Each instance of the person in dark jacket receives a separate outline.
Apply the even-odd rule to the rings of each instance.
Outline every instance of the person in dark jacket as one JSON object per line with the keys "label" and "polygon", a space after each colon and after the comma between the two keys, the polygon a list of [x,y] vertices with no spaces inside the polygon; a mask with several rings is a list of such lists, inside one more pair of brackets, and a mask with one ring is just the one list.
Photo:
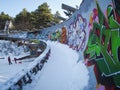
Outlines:
{"label": "person in dark jacket", "polygon": [[9,55],[8,60],[9,65],[12,64],[10,57]]}

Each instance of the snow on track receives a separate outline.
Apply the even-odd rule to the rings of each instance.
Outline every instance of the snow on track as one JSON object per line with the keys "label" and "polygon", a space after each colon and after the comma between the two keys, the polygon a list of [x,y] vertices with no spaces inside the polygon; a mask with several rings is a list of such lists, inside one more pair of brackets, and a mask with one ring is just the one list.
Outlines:
{"label": "snow on track", "polygon": [[50,45],[51,49],[51,53],[48,61],[44,66],[41,71],[40,70],[34,79],[34,81],[30,84],[24,87],[24,90],[83,90],[88,84],[89,77],[88,75],[88,71],[86,67],[82,61],[82,60],[78,63],[77,63],[79,56],[77,52],[70,49],[67,45],[61,44],[57,42],[53,42],[47,41],[48,45]]}

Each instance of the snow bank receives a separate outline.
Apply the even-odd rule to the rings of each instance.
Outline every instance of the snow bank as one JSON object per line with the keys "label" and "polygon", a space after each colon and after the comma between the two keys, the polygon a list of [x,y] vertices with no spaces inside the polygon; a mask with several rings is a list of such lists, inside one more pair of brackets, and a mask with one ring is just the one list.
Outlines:
{"label": "snow bank", "polygon": [[41,55],[38,57],[32,62],[28,65],[27,64],[27,68],[25,67],[19,70],[19,73],[18,70],[15,69],[18,69],[18,67],[17,67],[14,69],[12,67],[12,70],[15,70],[18,72],[17,74],[13,73],[16,75],[11,75],[12,77],[3,84],[0,85],[1,90],[5,90],[9,89],[13,90],[22,89],[23,85],[26,85],[27,83],[31,83],[32,78],[31,77],[35,75],[38,71],[39,69],[40,71],[43,65],[41,64],[45,64],[44,63],[40,61],[48,59],[48,55],[50,52],[50,48],[47,46]]}
{"label": "snow bank", "polygon": [[[19,63],[17,64],[15,63],[14,58],[14,57],[18,58],[22,56],[22,57],[30,54],[28,53],[30,52],[24,52],[24,50],[22,46],[19,46],[18,48],[17,44],[14,43],[10,41],[0,40],[0,85],[4,83],[11,78],[23,68],[27,66],[27,64],[29,64],[29,61],[28,63],[24,63],[20,64]],[[12,63],[12,65],[9,65],[8,62],[8,56],[10,56]]]}
{"label": "snow bank", "polygon": [[17,43],[14,43],[10,41],[0,40],[0,57],[3,58],[4,58],[5,55],[5,57],[9,55],[9,56],[13,55],[14,56],[18,56],[23,55],[28,52],[25,52],[26,47],[22,45],[20,46],[19,47]]}

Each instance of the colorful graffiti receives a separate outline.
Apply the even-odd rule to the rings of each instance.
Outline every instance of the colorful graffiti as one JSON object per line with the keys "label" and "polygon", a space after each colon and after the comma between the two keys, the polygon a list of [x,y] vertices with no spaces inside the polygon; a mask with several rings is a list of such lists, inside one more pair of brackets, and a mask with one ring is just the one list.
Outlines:
{"label": "colorful graffiti", "polygon": [[60,39],[60,42],[66,44],[67,40],[67,31],[65,27],[62,27],[62,31]]}
{"label": "colorful graffiti", "polygon": [[[97,9],[93,9],[93,13],[95,14],[90,15],[90,20],[88,28],[89,26],[90,28],[90,34],[87,46],[84,52],[85,62],[87,66],[95,65],[94,66],[94,70],[98,85],[104,85],[105,89],[106,90],[115,90],[119,88],[120,88],[120,5],[120,1],[118,0],[112,0],[115,1],[111,4],[113,5],[108,5],[107,9],[106,10],[106,17],[103,13],[97,1],[96,2]],[[115,4],[116,6],[116,7],[114,6]]]}
{"label": "colorful graffiti", "polygon": [[75,15],[73,22],[71,23],[70,24],[68,27],[65,26],[60,29],[58,29],[53,32],[49,32],[47,36],[48,36],[48,39],[54,41],[58,41],[65,44],[68,44],[70,48],[72,48],[77,51],[81,50],[82,52],[85,46],[86,36],[86,34],[85,29],[87,25],[86,19],[84,18],[79,14],[78,13],[76,17]]}
{"label": "colorful graffiti", "polygon": [[49,32],[47,36],[48,36],[48,39],[54,41],[58,41],[65,44],[67,43],[67,32],[66,27],[62,27],[61,29],[57,29],[57,30],[53,32]]}
{"label": "colorful graffiti", "polygon": [[84,46],[85,46],[86,34],[85,30],[87,23],[86,24],[86,19],[84,18],[79,14],[76,15],[78,16],[76,16],[74,21],[69,25],[68,32],[68,45],[75,50],[80,51],[78,50],[83,50]]}

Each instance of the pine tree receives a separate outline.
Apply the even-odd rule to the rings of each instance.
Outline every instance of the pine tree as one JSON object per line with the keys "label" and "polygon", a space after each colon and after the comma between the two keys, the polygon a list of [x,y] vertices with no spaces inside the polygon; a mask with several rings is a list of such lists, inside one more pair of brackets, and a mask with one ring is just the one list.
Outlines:
{"label": "pine tree", "polygon": [[51,9],[49,9],[49,7],[47,3],[43,3],[42,5],[38,6],[38,10],[37,8],[34,13],[34,17],[36,22],[34,22],[35,28],[40,29],[38,28],[45,27],[43,28],[51,26],[50,24],[53,19],[53,15],[51,13]]}
{"label": "pine tree", "polygon": [[15,21],[15,25],[16,29],[20,29],[25,30],[29,29],[29,30],[33,28],[33,26],[31,22],[31,13],[29,13],[25,8],[17,15],[16,16]]}

